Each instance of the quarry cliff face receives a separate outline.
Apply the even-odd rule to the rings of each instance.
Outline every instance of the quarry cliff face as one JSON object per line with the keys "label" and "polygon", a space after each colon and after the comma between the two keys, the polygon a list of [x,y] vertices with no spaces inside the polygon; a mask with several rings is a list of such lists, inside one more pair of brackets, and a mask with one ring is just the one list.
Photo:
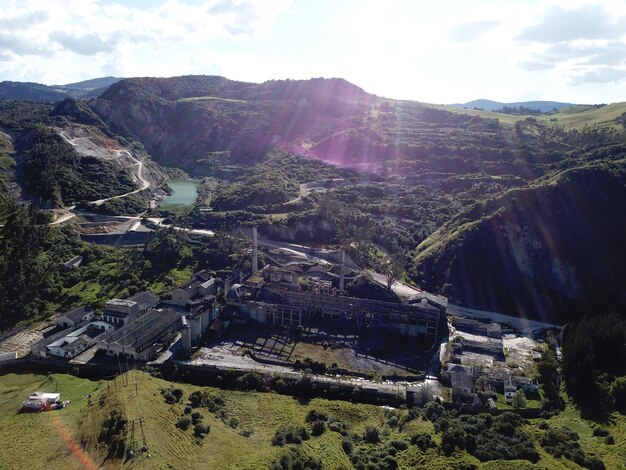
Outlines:
{"label": "quarry cliff face", "polygon": [[451,300],[470,307],[502,311],[516,315],[555,320],[565,320],[572,314],[624,303],[624,288],[620,280],[626,273],[622,260],[626,257],[623,240],[626,223],[626,183],[624,164],[569,170],[532,187],[512,190],[478,207],[471,208],[466,212],[478,212],[470,221],[462,214],[424,241],[416,250],[415,277],[424,287],[444,290]]}
{"label": "quarry cliff face", "polygon": [[[90,101],[89,105],[102,119],[108,125],[113,129],[125,135],[129,135],[143,143],[151,154],[160,156],[168,154],[174,146],[175,142],[172,129],[163,118],[163,113],[160,107],[152,106],[142,102],[131,103],[123,107],[115,106],[109,101],[97,99]],[[158,154],[153,153],[158,150]]]}
{"label": "quarry cliff face", "polygon": [[334,230],[333,226],[325,220],[311,220],[305,223],[298,222],[292,225],[285,226],[274,224],[267,225],[263,230],[269,238],[277,240],[293,242],[300,242],[304,240],[309,241],[317,241],[326,239],[331,237]]}

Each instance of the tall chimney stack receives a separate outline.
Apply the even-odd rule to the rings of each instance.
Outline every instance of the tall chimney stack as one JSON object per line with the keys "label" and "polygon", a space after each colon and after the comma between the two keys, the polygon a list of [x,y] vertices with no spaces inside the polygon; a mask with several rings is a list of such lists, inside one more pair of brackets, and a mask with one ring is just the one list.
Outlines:
{"label": "tall chimney stack", "polygon": [[340,279],[339,286],[340,292],[344,292],[344,274],[345,254],[345,250],[341,249],[341,256],[340,275]]}
{"label": "tall chimney stack", "polygon": [[252,273],[254,273],[258,271],[258,259],[257,236],[257,226],[253,226],[252,231],[252,241],[253,245],[252,250],[252,258],[251,262],[252,268]]}

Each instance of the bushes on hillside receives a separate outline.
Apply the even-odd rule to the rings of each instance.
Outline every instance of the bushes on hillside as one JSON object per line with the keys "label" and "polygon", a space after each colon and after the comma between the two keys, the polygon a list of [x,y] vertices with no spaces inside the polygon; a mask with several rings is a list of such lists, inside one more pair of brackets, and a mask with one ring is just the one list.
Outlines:
{"label": "bushes on hillside", "polygon": [[540,438],[540,445],[549,453],[557,458],[564,457],[583,467],[595,470],[603,470],[605,467],[602,461],[596,457],[586,455],[580,446],[578,434],[565,426],[560,428],[549,427]]}
{"label": "bushes on hillside", "polygon": [[183,393],[182,389],[178,388],[171,388],[167,389],[161,389],[161,393],[166,403],[171,404],[178,403],[182,401]]}
{"label": "bushes on hillside", "polygon": [[306,469],[315,470],[323,468],[322,462],[320,459],[307,456],[298,448],[291,448],[283,453],[271,464],[270,470],[304,470]]}
{"label": "bushes on hillside", "polygon": [[411,440],[411,444],[417,446],[423,453],[430,448],[435,448],[437,445],[433,440],[431,435],[427,433],[419,433],[412,436]]}
{"label": "bushes on hillside", "polygon": [[302,426],[289,425],[280,427],[276,432],[272,440],[272,444],[278,446],[282,446],[286,444],[299,444],[306,440],[308,440],[310,436],[306,428]]}

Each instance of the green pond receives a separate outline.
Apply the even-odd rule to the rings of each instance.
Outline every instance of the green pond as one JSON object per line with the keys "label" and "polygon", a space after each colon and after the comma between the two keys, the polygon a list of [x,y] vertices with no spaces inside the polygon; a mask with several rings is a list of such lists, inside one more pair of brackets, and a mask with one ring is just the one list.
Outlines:
{"label": "green pond", "polygon": [[197,196],[197,184],[188,180],[173,180],[168,182],[168,186],[174,191],[171,195],[165,197],[160,204],[160,208],[168,210],[182,209],[190,207],[196,202]]}

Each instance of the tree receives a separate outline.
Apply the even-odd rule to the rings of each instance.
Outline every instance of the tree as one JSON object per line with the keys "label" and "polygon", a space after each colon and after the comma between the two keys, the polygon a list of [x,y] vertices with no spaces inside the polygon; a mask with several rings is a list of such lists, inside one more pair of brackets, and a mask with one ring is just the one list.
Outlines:
{"label": "tree", "polygon": [[546,350],[543,354],[541,359],[537,365],[539,376],[546,399],[549,400],[551,406],[558,407],[560,403],[559,390],[557,385],[558,373],[558,366],[556,358],[554,354],[551,350]]}
{"label": "tree", "polygon": [[610,388],[610,394],[617,412],[618,411],[621,413],[626,413],[626,376],[622,377],[619,377],[615,379]]}
{"label": "tree", "polygon": [[144,256],[151,264],[153,270],[160,272],[166,272],[175,267],[177,264],[185,255],[184,250],[188,237],[185,232],[171,228],[165,228],[151,233],[144,246]]}
{"label": "tree", "polygon": [[402,249],[398,248],[396,252],[391,255],[383,267],[383,272],[385,273],[387,290],[392,293],[392,287],[395,282],[406,269],[407,261],[406,255]]}
{"label": "tree", "polygon": [[32,205],[24,205],[9,199],[0,202],[4,213],[4,226],[0,228],[0,329],[11,326],[17,322],[31,318],[46,311],[46,296],[54,290],[54,276],[56,272],[51,254],[51,230],[47,224],[49,220],[46,214],[38,210]]}
{"label": "tree", "polygon": [[512,406],[516,409],[524,408],[526,406],[527,402],[524,392],[522,389],[518,389],[513,396],[512,401]]}
{"label": "tree", "polygon": [[609,402],[607,382],[612,377],[626,375],[626,329],[620,316],[615,314],[605,316],[589,317],[584,317],[577,323],[568,324],[563,333],[563,359],[562,363],[563,375],[567,385],[568,393],[576,400],[578,405],[590,411],[592,406],[596,412],[604,412],[597,407],[606,408]]}
{"label": "tree", "polygon": [[378,443],[380,440],[380,431],[377,427],[371,426],[367,426],[364,432],[363,438],[366,442],[371,443]]}
{"label": "tree", "polygon": [[431,385],[427,382],[423,382],[419,388],[418,388],[417,392],[413,394],[413,404],[420,407],[425,405],[433,399],[433,394]]}

